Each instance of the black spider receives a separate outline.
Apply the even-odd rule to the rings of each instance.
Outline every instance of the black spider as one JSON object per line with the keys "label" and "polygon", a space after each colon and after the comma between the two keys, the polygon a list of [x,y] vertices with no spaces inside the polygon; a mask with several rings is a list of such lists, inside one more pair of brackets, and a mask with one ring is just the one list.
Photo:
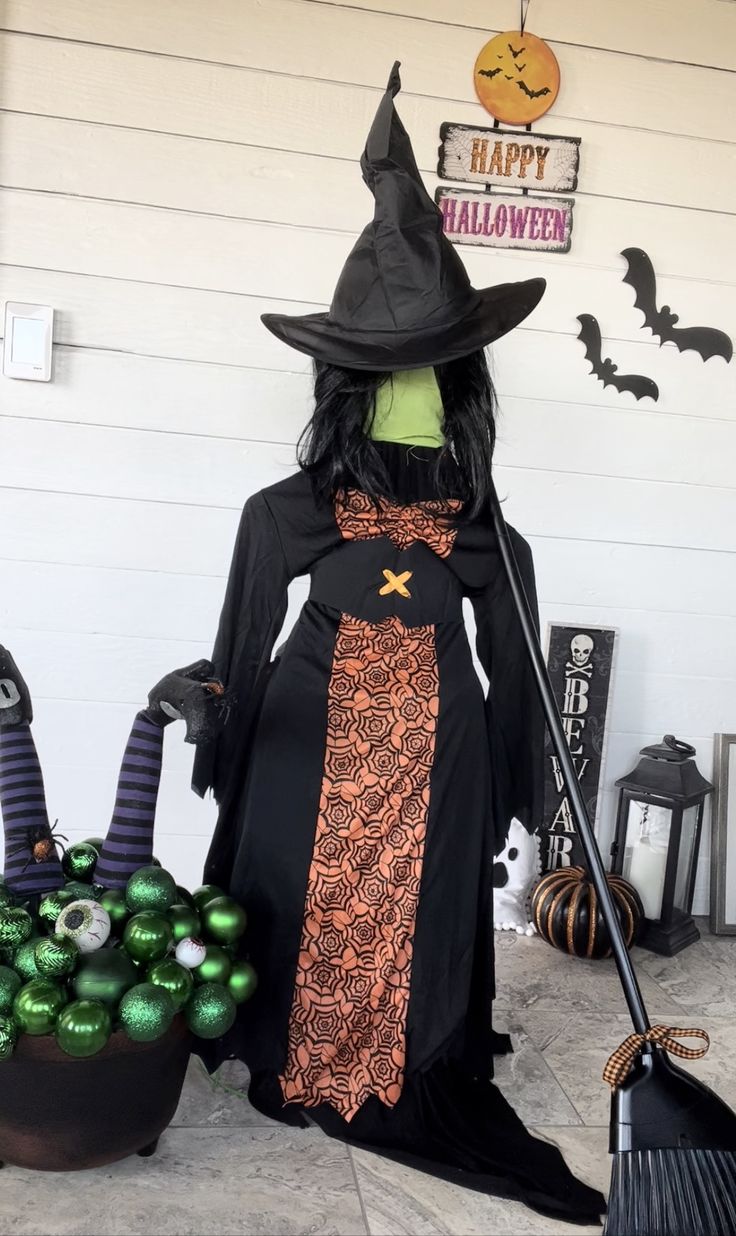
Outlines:
{"label": "black spider", "polygon": [[21,853],[29,846],[30,856],[23,869],[23,875],[32,863],[40,864],[49,861],[53,856],[57,856],[56,848],[62,840],[68,843],[68,838],[64,835],[56,832],[57,820],[52,827],[48,824],[35,826],[24,833],[15,844],[7,849],[6,860]]}

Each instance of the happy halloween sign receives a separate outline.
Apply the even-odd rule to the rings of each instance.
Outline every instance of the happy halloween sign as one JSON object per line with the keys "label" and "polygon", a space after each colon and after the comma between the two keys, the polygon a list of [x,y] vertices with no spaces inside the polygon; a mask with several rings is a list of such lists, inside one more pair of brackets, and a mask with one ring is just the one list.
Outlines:
{"label": "happy halloween sign", "polygon": [[[439,186],[434,198],[443,215],[443,229],[448,238],[456,242],[504,248],[567,252],[571,245],[574,199],[566,197],[552,198],[539,196],[541,192],[556,194],[577,189],[581,139],[471,126],[446,122],[441,126],[438,176],[452,180],[483,183],[490,193]],[[496,186],[518,191],[510,193],[495,192]]]}

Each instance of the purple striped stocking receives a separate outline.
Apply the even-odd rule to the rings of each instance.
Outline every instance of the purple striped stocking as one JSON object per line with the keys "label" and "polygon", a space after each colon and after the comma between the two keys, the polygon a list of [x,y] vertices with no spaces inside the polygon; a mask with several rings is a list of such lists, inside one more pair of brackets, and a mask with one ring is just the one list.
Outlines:
{"label": "purple striped stocking", "polygon": [[152,858],[154,825],[163,751],[163,730],[142,711],[135,718],[123,758],[118,781],[115,805],[110,826],[95,871],[94,881],[108,888],[124,888],[135,870],[150,863]]}
{"label": "purple striped stocking", "polygon": [[24,896],[39,895],[60,888],[65,882],[56,849],[53,845],[43,847],[43,859],[34,858],[34,846],[51,838],[51,831],[47,812],[42,772],[30,726],[25,722],[16,725],[0,727],[0,803],[2,810],[5,844],[4,876],[7,886],[14,894]]}

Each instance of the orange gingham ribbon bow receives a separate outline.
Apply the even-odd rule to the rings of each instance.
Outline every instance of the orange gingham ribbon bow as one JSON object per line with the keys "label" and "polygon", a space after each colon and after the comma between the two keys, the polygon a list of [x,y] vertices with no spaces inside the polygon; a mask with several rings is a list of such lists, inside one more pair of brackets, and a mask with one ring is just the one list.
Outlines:
{"label": "orange gingham ribbon bow", "polygon": [[[643,1033],[632,1033],[612,1054],[608,1060],[603,1071],[603,1078],[614,1090],[622,1083],[628,1074],[635,1058],[647,1041],[656,1043],[672,1054],[681,1058],[692,1059],[702,1058],[706,1053],[710,1045],[709,1035],[704,1029],[668,1027],[664,1025],[655,1025]],[[690,1048],[677,1043],[675,1037],[700,1037],[705,1043],[704,1047]]]}

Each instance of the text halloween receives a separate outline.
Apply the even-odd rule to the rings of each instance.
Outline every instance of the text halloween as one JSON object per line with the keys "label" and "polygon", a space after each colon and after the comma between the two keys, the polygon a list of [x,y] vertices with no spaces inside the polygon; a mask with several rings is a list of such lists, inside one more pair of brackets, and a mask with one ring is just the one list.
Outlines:
{"label": "text halloween", "polygon": [[486,194],[477,191],[439,187],[434,197],[443,215],[443,230],[449,239],[460,242],[496,247],[563,252],[570,251],[574,201],[569,198],[526,197],[519,194]]}
{"label": "text halloween", "polygon": [[[560,707],[566,737],[591,824],[595,825],[596,819],[616,633],[614,629],[549,624],[548,668],[555,696]],[[586,860],[573,818],[558,759],[547,735],[545,750],[545,775],[544,818],[539,831],[542,865],[545,871],[573,865],[585,865]]]}

